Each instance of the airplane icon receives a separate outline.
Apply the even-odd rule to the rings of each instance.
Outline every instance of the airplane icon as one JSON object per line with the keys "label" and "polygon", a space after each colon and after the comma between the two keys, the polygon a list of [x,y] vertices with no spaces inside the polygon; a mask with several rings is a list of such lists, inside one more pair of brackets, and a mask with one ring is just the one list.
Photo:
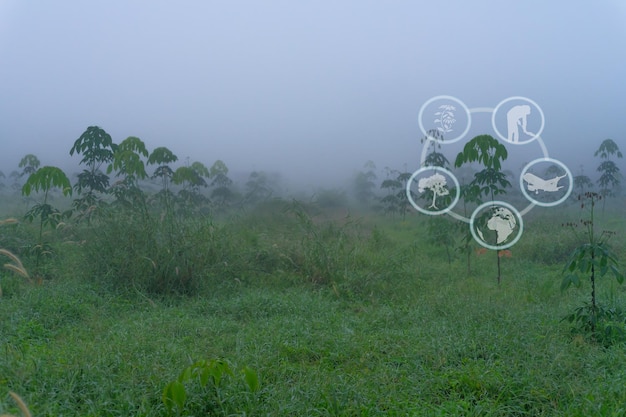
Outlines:
{"label": "airplane icon", "polygon": [[559,180],[567,176],[566,175],[554,177],[553,179],[546,180],[539,177],[535,175],[530,173],[525,173],[522,178],[528,183],[527,187],[529,191],[533,191],[537,194],[541,191],[551,192],[555,192],[564,187],[558,185]]}

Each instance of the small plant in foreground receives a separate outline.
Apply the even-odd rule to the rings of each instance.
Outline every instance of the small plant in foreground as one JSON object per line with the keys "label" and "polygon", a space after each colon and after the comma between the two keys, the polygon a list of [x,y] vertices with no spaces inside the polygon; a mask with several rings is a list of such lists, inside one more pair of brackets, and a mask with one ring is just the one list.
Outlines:
{"label": "small plant in foreground", "polygon": [[[178,416],[185,410],[192,412],[208,412],[212,416],[214,412],[223,415],[232,415],[232,412],[241,412],[242,401],[247,403],[249,409],[249,396],[259,391],[260,385],[258,374],[252,369],[247,366],[241,369],[239,383],[235,377],[235,373],[229,363],[220,359],[198,361],[183,369],[178,378],[170,382],[163,391],[162,400],[171,416],[176,407]],[[191,399],[190,395],[200,389],[199,397]],[[189,389],[184,385],[188,382],[197,382],[194,386]]]}
{"label": "small plant in foreground", "polygon": [[[579,197],[582,209],[588,208],[589,215],[588,219],[581,219],[579,223],[565,223],[575,231],[580,224],[584,229],[584,233],[579,237],[586,242],[575,248],[564,268],[563,273],[567,274],[562,281],[561,289],[565,290],[572,284],[580,286],[580,275],[589,277],[591,288],[591,297],[590,302],[579,308],[565,318],[571,322],[576,322],[581,330],[590,332],[595,339],[601,338],[604,334],[613,335],[617,332],[626,333],[622,322],[620,329],[613,324],[618,315],[615,310],[605,309],[598,304],[596,298],[596,284],[597,278],[603,277],[610,271],[619,283],[623,283],[624,277],[620,271],[617,259],[608,246],[608,240],[613,236],[615,232],[603,231],[598,237],[594,229],[594,209],[597,202],[602,199],[602,195],[592,192],[588,192]],[[606,325],[602,334],[597,327],[601,324]]]}

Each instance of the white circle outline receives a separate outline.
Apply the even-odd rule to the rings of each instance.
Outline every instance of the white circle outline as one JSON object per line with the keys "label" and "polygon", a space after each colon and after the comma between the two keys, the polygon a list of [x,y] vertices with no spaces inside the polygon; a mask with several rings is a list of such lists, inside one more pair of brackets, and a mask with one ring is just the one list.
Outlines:
{"label": "white circle outline", "polygon": [[[514,145],[524,145],[531,142],[541,136],[545,126],[545,117],[543,112],[540,106],[534,101],[526,97],[520,96],[514,96],[503,100],[497,105],[493,111],[492,116],[492,127],[501,140]],[[506,103],[515,100],[522,100],[526,101],[534,106],[539,112],[541,116],[541,123],[539,131],[535,133],[533,137],[527,140],[520,142],[513,142],[508,140],[508,138],[504,137],[498,129],[496,125],[496,115],[500,107]]]}
{"label": "white circle outline", "polygon": [[[476,242],[480,245],[488,249],[495,250],[503,250],[511,247],[518,242],[522,235],[523,231],[523,217],[517,209],[510,204],[502,201],[492,201],[481,204],[477,207],[472,214],[469,225],[471,234]],[[515,214],[519,221],[519,230],[517,236],[510,242],[501,246],[491,245],[479,238],[474,229],[474,224],[477,214],[483,209],[492,206],[502,206],[508,208]]]}
{"label": "white circle outline", "polygon": [[455,97],[447,95],[442,95],[433,97],[424,103],[421,107],[418,116],[418,121],[419,127],[422,132],[428,140],[438,141],[429,135],[426,130],[423,124],[422,120],[423,114],[427,106],[436,100],[445,99],[454,101],[462,107],[466,114],[468,120],[466,128],[460,135],[452,139],[446,139],[444,143],[454,143],[458,141],[464,137],[469,131],[471,126],[471,116],[469,108],[459,99]]}
{"label": "white circle outline", "polygon": [[[445,214],[449,212],[458,202],[460,198],[460,185],[457,178],[451,172],[446,169],[441,167],[432,166],[428,166],[419,169],[413,173],[407,182],[406,187],[406,194],[411,205],[418,211],[424,214],[431,215],[436,215]],[[411,186],[416,177],[423,172],[427,171],[429,170],[440,171],[444,173],[450,177],[453,181],[456,188],[456,195],[452,202],[449,206],[442,210],[436,211],[430,211],[423,208],[416,203],[413,199],[411,195]]]}
{"label": "white circle outline", "polygon": [[[555,159],[546,157],[544,158],[539,158],[532,161],[526,165],[520,174],[520,188],[524,196],[531,202],[539,206],[546,207],[552,207],[560,204],[567,200],[571,194],[573,190],[573,176],[571,172],[567,166],[563,163]],[[525,175],[532,165],[539,163],[540,162],[549,162],[554,163],[562,167],[565,171],[569,179],[568,189],[564,196],[557,201],[548,203],[539,201],[532,198],[527,192],[524,186],[524,181],[523,176]]]}

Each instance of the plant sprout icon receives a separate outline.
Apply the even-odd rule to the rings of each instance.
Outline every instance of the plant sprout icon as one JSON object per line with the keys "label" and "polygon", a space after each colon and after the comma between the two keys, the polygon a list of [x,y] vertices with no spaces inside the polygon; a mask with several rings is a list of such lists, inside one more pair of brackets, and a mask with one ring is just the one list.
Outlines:
{"label": "plant sprout icon", "polygon": [[454,117],[454,111],[457,109],[452,105],[440,105],[438,108],[442,110],[437,112],[436,111],[435,116],[440,116],[433,121],[438,124],[439,122],[440,126],[436,128],[443,133],[448,133],[452,131],[452,125],[457,121]]}
{"label": "plant sprout icon", "polygon": [[433,199],[431,204],[428,208],[439,209],[436,205],[436,198],[439,196],[444,196],[449,194],[446,178],[440,174],[436,173],[429,177],[421,178],[418,182],[418,191],[422,193],[427,190],[430,190],[433,194]]}

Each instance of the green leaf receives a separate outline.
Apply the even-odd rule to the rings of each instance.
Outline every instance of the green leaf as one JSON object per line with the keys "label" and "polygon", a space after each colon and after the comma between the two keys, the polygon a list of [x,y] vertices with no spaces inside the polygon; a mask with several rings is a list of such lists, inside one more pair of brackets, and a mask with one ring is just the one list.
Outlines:
{"label": "green leaf", "polygon": [[174,380],[167,385],[163,391],[162,400],[166,408],[167,408],[170,413],[175,405],[178,407],[179,411],[183,410],[184,406],[187,396],[186,390],[183,384],[177,380]]}
{"label": "green leaf", "polygon": [[60,188],[65,196],[71,195],[72,191],[71,184],[65,173],[60,168],[49,166],[44,166],[29,176],[26,182],[22,188],[22,195],[29,196],[33,190],[37,192],[41,190],[46,193],[53,188]]}
{"label": "green leaf", "polygon": [[624,276],[615,265],[610,265],[609,267],[614,276],[619,283],[622,284],[624,280]]}
{"label": "green leaf", "polygon": [[575,274],[569,274],[563,278],[561,285],[561,291],[563,291],[567,289],[571,285],[580,286],[580,282],[579,277]]}
{"label": "green leaf", "polygon": [[150,155],[147,161],[147,165],[158,164],[168,164],[177,161],[178,157],[174,154],[166,147],[156,147]]}
{"label": "green leaf", "polygon": [[248,386],[249,390],[253,392],[257,392],[260,388],[260,384],[259,380],[258,375],[254,370],[246,366],[242,370],[244,380]]}

